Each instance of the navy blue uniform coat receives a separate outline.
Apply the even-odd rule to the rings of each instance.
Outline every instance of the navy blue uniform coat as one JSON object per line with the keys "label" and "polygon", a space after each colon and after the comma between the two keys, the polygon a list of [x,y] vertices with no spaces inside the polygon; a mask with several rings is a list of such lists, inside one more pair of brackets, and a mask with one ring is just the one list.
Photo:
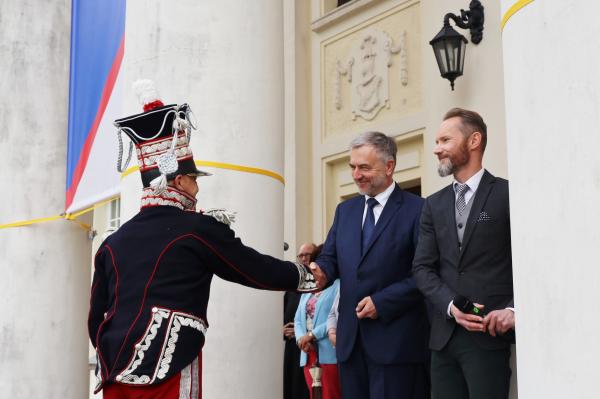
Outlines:
{"label": "navy blue uniform coat", "polygon": [[162,382],[188,365],[197,357],[204,343],[203,328],[209,326],[206,317],[211,281],[214,274],[226,280],[261,289],[296,290],[299,282],[299,272],[296,265],[260,253],[243,245],[230,228],[212,217],[167,206],[158,206],[143,209],[102,243],[96,255],[89,318],[89,335],[98,355],[100,385],[117,381],[134,385],[148,385]]}

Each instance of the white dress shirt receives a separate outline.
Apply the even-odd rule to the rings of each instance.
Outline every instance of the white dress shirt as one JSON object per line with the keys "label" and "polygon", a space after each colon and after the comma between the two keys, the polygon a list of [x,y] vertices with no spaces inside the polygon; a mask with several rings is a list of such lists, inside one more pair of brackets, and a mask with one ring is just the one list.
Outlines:
{"label": "white dress shirt", "polygon": [[[482,167],[480,170],[468,179],[465,183],[469,188],[464,194],[465,204],[468,204],[470,200],[474,195],[479,185],[481,180],[484,173],[484,169]],[[456,191],[456,185],[460,183],[455,180],[453,182],[453,186],[455,194],[455,201],[458,195]]]}
{"label": "white dress shirt", "polygon": [[[373,207],[374,219],[374,223],[376,224],[382,212],[384,207],[388,200],[395,187],[395,182],[393,181],[387,189],[373,197],[377,200],[378,204]],[[363,216],[362,223],[364,224],[366,216],[367,208],[368,210],[367,200],[372,197],[365,195],[365,203],[363,212]]]}

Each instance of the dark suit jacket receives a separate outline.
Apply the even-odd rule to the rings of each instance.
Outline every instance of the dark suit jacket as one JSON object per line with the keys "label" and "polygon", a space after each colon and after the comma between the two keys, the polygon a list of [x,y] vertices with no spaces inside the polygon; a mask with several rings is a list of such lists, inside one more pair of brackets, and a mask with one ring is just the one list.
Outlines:
{"label": "dark suit jacket", "polygon": [[[485,171],[478,187],[465,229],[462,246],[459,251],[455,217],[455,193],[451,185],[426,198],[421,219],[419,243],[414,260],[413,274],[419,288],[433,305],[432,326],[430,345],[431,349],[440,350],[447,344],[456,325],[455,320],[447,317],[447,307],[454,297],[459,294],[484,305],[486,312],[513,306],[513,292],[508,181],[494,176]],[[472,332],[472,336],[481,347],[491,349],[503,348],[510,344],[510,340],[492,337],[488,334]]]}
{"label": "dark suit jacket", "polygon": [[257,288],[273,290],[295,290],[298,286],[299,272],[295,264],[264,255],[243,244],[230,228],[212,217],[193,212],[183,211],[171,206],[156,206],[143,209],[104,241],[96,254],[88,324],[90,337],[99,357],[99,376],[105,385],[115,381],[137,385],[158,384],[184,368],[197,357],[204,344],[203,328],[208,326],[206,315],[212,278],[214,274],[226,280]]}
{"label": "dark suit jacket", "polygon": [[[423,298],[411,276],[411,266],[417,242],[419,217],[423,202],[422,198],[403,191],[397,185],[389,198],[377,223],[370,243],[361,257],[361,245],[362,221],[365,201],[363,196],[353,198],[338,205],[333,223],[320,256],[316,260],[331,282],[340,277],[339,314],[337,332],[337,358],[341,363],[349,358],[360,331],[361,342],[371,360],[378,364],[425,363],[429,356],[427,345],[429,327]],[[379,314],[377,319],[358,319],[355,311],[358,301],[370,295]]]}

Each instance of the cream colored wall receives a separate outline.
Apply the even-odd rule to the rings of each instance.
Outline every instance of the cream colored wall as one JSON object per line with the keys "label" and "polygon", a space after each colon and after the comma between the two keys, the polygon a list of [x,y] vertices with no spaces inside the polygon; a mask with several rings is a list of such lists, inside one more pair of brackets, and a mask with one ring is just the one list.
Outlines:
{"label": "cream colored wall", "polygon": [[[441,78],[429,41],[441,29],[444,15],[468,7],[468,1],[450,0],[421,1],[409,0],[357,0],[324,14],[327,4],[320,0],[312,0],[312,55],[304,62],[310,62],[312,70],[312,97],[313,207],[313,235],[317,241],[322,239],[329,228],[327,214],[336,203],[327,197],[327,159],[345,155],[349,141],[358,134],[367,130],[379,130],[399,138],[419,129],[423,129],[422,168],[421,184],[424,197],[449,184],[449,178],[441,179],[436,172],[437,160],[432,154],[435,134],[445,112],[452,107],[458,106],[475,110],[481,113],[488,126],[489,137],[485,165],[494,175],[507,177],[502,57],[500,26],[500,6],[498,2],[485,2],[485,24],[483,41],[479,45],[467,44],[464,76],[457,79],[455,91],[451,91],[448,81]],[[356,55],[356,49],[366,32],[374,28],[388,33],[396,47],[401,41],[403,32],[406,32],[407,85],[401,83],[401,62],[399,54],[391,54],[391,65],[388,69],[389,87],[389,107],[383,107],[371,121],[360,117],[351,119],[352,88],[345,75],[340,82],[341,109],[335,108],[336,86],[335,79],[338,59],[343,66],[352,55]],[[469,38],[469,32],[456,28]],[[355,67],[354,80],[360,70]]]}
{"label": "cream colored wall", "polygon": [[[503,80],[502,39],[500,28],[501,13],[499,1],[484,1],[485,23],[482,42],[476,46],[471,43],[467,45],[464,74],[456,80],[454,93],[450,89],[449,82],[441,78],[429,41],[442,29],[443,15],[448,12],[458,13],[460,9],[468,7],[469,0],[432,0],[422,2],[423,40],[421,44],[424,48],[423,70],[424,72],[425,120],[427,132],[425,146],[430,155],[433,148],[435,133],[444,113],[450,108],[457,106],[475,110],[481,114],[488,127],[488,144],[483,165],[493,174],[507,178],[505,116]],[[440,179],[436,172],[437,161],[432,155],[427,158],[427,173],[424,177],[424,193],[429,195],[449,183],[448,179]],[[470,40],[468,31],[457,29]]]}
{"label": "cream colored wall", "polygon": [[[333,179],[331,168],[336,170],[336,179],[349,180],[349,174],[344,178],[338,162],[347,155],[348,144],[356,135],[367,130],[378,130],[397,138],[401,147],[403,139],[426,127],[423,109],[422,73],[421,62],[423,51],[421,44],[421,4],[417,1],[382,1],[365,0],[353,2],[322,16],[313,14],[312,28],[312,114],[314,207],[313,218],[313,234],[318,241],[324,239],[331,222],[331,215],[339,199],[338,191],[349,190],[341,187],[332,189]],[[383,82],[378,92],[380,106],[374,107],[372,112],[366,114],[357,111],[357,104],[361,97],[355,94],[366,63],[362,63],[361,43],[368,34],[377,38],[374,69]],[[390,39],[390,47],[397,50],[388,55],[382,43]],[[320,2],[315,0],[312,7],[318,7]],[[347,74],[340,74],[338,80],[338,70]],[[348,79],[351,72],[352,82]]]}

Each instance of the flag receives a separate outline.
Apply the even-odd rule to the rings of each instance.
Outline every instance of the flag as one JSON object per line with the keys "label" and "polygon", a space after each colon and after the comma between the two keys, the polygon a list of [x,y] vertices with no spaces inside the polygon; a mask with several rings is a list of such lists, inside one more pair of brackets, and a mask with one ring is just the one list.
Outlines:
{"label": "flag", "polygon": [[75,212],[119,193],[119,175],[116,171],[117,150],[118,146],[116,131],[111,122],[121,115],[122,84],[119,78],[119,74],[124,53],[125,18],[126,0],[72,0],[68,134],[65,208],[67,212]]}

